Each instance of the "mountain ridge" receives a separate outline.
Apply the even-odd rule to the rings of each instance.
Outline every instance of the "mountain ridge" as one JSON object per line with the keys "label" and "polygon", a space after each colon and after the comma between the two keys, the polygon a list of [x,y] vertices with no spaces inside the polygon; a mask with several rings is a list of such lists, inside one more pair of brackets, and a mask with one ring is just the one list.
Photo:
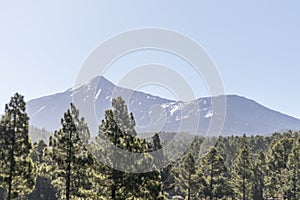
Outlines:
{"label": "mountain ridge", "polygon": [[[300,120],[296,118],[272,109],[266,107],[251,99],[241,96],[233,94],[223,96],[209,97],[203,97],[188,102],[172,100],[146,93],[116,86],[111,82],[102,76],[98,76],[90,81],[77,85],[62,92],[37,98],[28,101],[27,105],[31,125],[51,131],[57,130],[60,126],[59,122],[65,111],[69,108],[69,104],[74,100],[74,96],[82,98],[84,102],[95,102],[95,108],[94,113],[99,123],[103,118],[105,110],[111,108],[111,100],[113,96],[113,90],[117,95],[129,97],[129,102],[126,102],[131,112],[133,112],[137,125],[138,131],[145,132],[155,132],[159,131],[172,132],[178,131],[180,126],[179,122],[184,122],[188,125],[182,131],[190,132],[194,124],[200,123],[198,128],[194,133],[204,134],[211,122],[211,118],[216,114],[211,105],[212,99],[217,98],[225,97],[227,102],[225,122],[222,133],[223,135],[234,134],[270,134],[274,132],[289,129],[300,129]],[[158,123],[164,119],[164,125]],[[154,117],[157,122],[152,122]],[[95,128],[92,132],[97,133]],[[89,118],[88,113],[85,117]]]}

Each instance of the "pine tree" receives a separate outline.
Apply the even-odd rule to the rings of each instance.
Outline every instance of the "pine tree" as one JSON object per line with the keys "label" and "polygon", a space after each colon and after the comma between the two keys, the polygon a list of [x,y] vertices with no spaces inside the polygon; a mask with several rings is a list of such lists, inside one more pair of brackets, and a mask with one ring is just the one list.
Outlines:
{"label": "pine tree", "polygon": [[111,142],[113,146],[120,147],[121,145],[121,139],[124,135],[118,126],[114,118],[113,110],[106,110],[105,113],[105,118],[99,127],[99,133],[96,139],[95,149],[98,160],[102,161],[104,163],[110,163],[111,166],[104,166],[99,173],[103,173],[108,175],[108,179],[106,185],[110,186],[110,191],[107,195],[110,199],[114,200],[122,198],[122,193],[125,189],[125,182],[123,181],[125,174],[124,172],[117,170],[118,164],[122,164],[122,162],[114,162],[108,159],[112,157],[117,159],[121,157],[115,149],[105,143],[106,138],[110,142]]}
{"label": "pine tree", "polygon": [[300,199],[300,137],[296,137],[294,142],[293,147],[289,156],[287,166],[289,173],[288,171],[289,180],[288,184],[290,193],[289,191],[288,197],[289,199],[296,200]]}
{"label": "pine tree", "polygon": [[267,166],[264,153],[261,150],[257,153],[255,163],[253,167],[254,167],[253,187],[252,198],[255,200],[257,200],[264,199],[265,187],[265,175],[267,171]]}
{"label": "pine tree", "polygon": [[159,135],[156,132],[152,138],[152,143],[151,148],[152,148],[151,150],[155,151],[159,151],[159,155],[158,153],[155,161],[154,161],[156,166],[157,166],[162,162],[163,162],[164,157],[163,152],[162,146]]}
{"label": "pine tree", "polygon": [[32,148],[32,145],[28,135],[29,119],[26,113],[26,104],[24,101],[24,97],[16,93],[11,99],[9,103],[5,107],[5,113],[2,117],[0,124],[0,144],[1,148],[0,159],[0,187],[3,187],[7,192],[7,200],[17,198],[26,194],[30,193],[33,189],[35,181],[35,167],[30,157],[30,152]]}
{"label": "pine tree", "polygon": [[[116,99],[113,99],[112,103],[113,109],[105,111],[105,118],[102,122],[99,128],[99,134],[96,139],[96,146],[99,152],[97,157],[110,164],[106,169],[106,173],[109,177],[108,184],[110,184],[110,199],[124,199],[131,198],[136,199],[140,198],[157,199],[159,198],[161,185],[160,182],[160,174],[158,170],[153,170],[153,172],[143,173],[128,173],[132,171],[142,171],[139,168],[147,166],[154,166],[153,159],[148,152],[150,151],[150,144],[144,139],[136,137],[135,124],[134,119],[132,114],[128,114],[128,110],[124,100],[120,97]],[[120,150],[138,154],[144,157],[140,160],[136,160],[135,154],[129,154],[132,155],[130,159]],[[139,165],[128,165],[129,163],[124,161],[129,160],[135,161]],[[109,141],[112,145],[105,143],[105,139]],[[122,169],[124,171],[119,171],[118,169]]]}
{"label": "pine tree", "polygon": [[253,159],[247,143],[246,145],[246,136],[244,135],[241,142],[240,150],[234,162],[233,169],[234,180],[235,184],[235,188],[237,195],[240,199],[247,200],[253,198],[250,196],[251,192],[253,175],[253,170],[252,161]]}
{"label": "pine tree", "polygon": [[181,192],[186,198],[186,199],[190,200],[194,194],[194,191],[192,191],[193,181],[193,174],[194,176],[196,172],[195,161],[191,152],[188,152],[184,157],[180,164],[179,165],[174,171],[176,179],[175,177],[175,180],[176,184],[179,188],[178,189],[181,195]]}
{"label": "pine tree", "polygon": [[[161,196],[165,198],[169,195],[168,192],[168,191],[172,189],[173,185],[172,183],[173,179],[172,175],[171,174],[171,165],[169,165],[159,170],[160,175],[161,191]],[[163,147],[161,143],[161,141],[159,136],[156,132],[152,138],[151,151],[155,151],[155,156],[154,163],[157,168],[159,167],[157,166],[163,166],[167,163],[165,163]]]}
{"label": "pine tree", "polygon": [[224,163],[224,160],[217,151],[215,147],[212,147],[208,153],[202,158],[202,161],[201,166],[206,183],[205,194],[203,194],[211,200],[218,198],[230,197],[233,196],[233,192],[232,187],[229,181],[230,177],[228,170]]}
{"label": "pine tree", "polygon": [[31,200],[37,200],[35,199],[44,200],[53,200],[57,199],[55,195],[56,192],[51,182],[49,175],[46,175],[44,172],[45,163],[44,152],[47,148],[46,144],[43,140],[39,140],[39,141],[33,144],[33,150],[31,154],[31,157],[36,166],[37,170],[37,177],[35,187],[32,193],[28,195],[28,199]]}
{"label": "pine tree", "polygon": [[39,141],[33,144],[33,149],[31,153],[31,157],[34,163],[38,165],[42,165],[40,164],[44,163],[44,156],[43,158],[44,151],[47,147],[47,145],[43,140],[39,140]]}
{"label": "pine tree", "polygon": [[201,167],[201,161],[198,166],[196,168],[196,172],[192,177],[193,183],[192,188],[194,192],[193,199],[203,199],[205,198],[207,194],[209,194],[208,188],[208,184],[203,173],[203,171]]}
{"label": "pine tree", "polygon": [[232,166],[232,161],[233,163],[234,159],[236,152],[239,147],[238,148],[239,142],[236,140],[240,138],[238,138],[232,137],[234,136],[228,137],[221,137],[223,136],[219,137],[218,142],[216,147],[221,156],[223,157],[225,162],[226,166]]}
{"label": "pine tree", "polygon": [[122,98],[123,97],[118,97],[112,100],[113,112],[114,117],[117,124],[121,131],[124,133],[130,134],[132,136],[136,136],[137,134],[135,128],[135,121],[132,113],[128,114],[128,108],[125,102]]}
{"label": "pine tree", "polygon": [[287,191],[291,189],[289,188],[288,187],[288,181],[287,164],[290,152],[291,152],[293,145],[293,139],[288,137],[284,137],[274,142],[274,145],[270,146],[270,148],[267,155],[267,163],[268,167],[266,181],[266,197],[280,198],[284,198],[287,197]]}
{"label": "pine tree", "polygon": [[71,108],[67,111],[61,121],[62,127],[60,130],[55,132],[54,137],[50,137],[49,142],[49,149],[45,153],[45,154],[49,160],[50,168],[48,170],[52,175],[52,183],[60,193],[61,198],[69,199],[82,198],[92,199],[95,195],[95,189],[92,181],[94,160],[92,156],[86,149],[81,139],[84,134],[88,132],[87,130],[83,130],[82,124],[85,124],[83,120],[78,119],[79,112],[72,103]]}

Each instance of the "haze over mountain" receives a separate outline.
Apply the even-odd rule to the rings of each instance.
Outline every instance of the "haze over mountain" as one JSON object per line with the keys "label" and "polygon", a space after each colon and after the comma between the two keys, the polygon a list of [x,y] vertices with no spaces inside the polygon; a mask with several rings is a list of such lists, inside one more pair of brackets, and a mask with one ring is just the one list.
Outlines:
{"label": "haze over mountain", "polygon": [[[213,116],[218,114],[211,107],[212,98],[217,99],[222,97],[212,97],[202,98],[189,102],[176,101],[162,98],[157,96],[116,86],[105,78],[99,76],[88,82],[69,89],[63,92],[31,100],[27,104],[27,111],[30,117],[30,124],[36,127],[52,131],[56,130],[60,128],[60,120],[72,101],[80,99],[85,105],[81,105],[82,108],[88,107],[89,103],[95,103],[95,107],[88,112],[83,112],[84,117],[88,120],[96,116],[99,125],[104,116],[104,112],[111,107],[111,98],[120,95],[130,100],[126,102],[136,121],[138,131],[143,132],[155,132],[159,131],[172,132],[180,131],[181,132],[190,132],[204,135],[210,123]],[[223,128],[222,135],[259,134],[265,135],[270,134],[276,131],[282,131],[287,129],[300,130],[300,120],[265,107],[254,101],[237,95],[226,95],[226,114],[225,123]],[[93,137],[97,132],[95,126],[92,130]],[[84,115],[84,113],[93,113],[89,114]],[[199,123],[198,127],[195,126]]]}

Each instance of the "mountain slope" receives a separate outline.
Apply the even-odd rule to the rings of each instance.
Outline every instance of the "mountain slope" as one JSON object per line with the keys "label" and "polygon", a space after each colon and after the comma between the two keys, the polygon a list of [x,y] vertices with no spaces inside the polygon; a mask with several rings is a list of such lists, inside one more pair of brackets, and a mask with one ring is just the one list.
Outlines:
{"label": "mountain slope", "polygon": [[[216,114],[212,109],[211,102],[212,98],[201,98],[191,102],[185,102],[169,100],[141,92],[123,88],[116,86],[103,77],[97,77],[89,82],[77,86],[60,93],[43,97],[29,101],[27,105],[27,110],[30,117],[30,121],[31,125],[51,131],[57,130],[60,126],[60,119],[68,108],[70,103],[75,100],[80,99],[86,104],[95,103],[95,109],[88,113],[81,112],[88,121],[95,115],[99,123],[103,118],[105,110],[111,107],[111,98],[117,96],[130,97],[127,103],[131,112],[133,112],[137,125],[138,131],[145,132],[167,131],[172,132],[176,131],[193,132],[204,134],[210,123],[212,117]],[[267,134],[288,129],[300,130],[300,120],[267,108],[250,99],[234,95],[227,95],[226,98],[227,103],[225,124],[222,134]],[[92,128],[92,135],[97,134],[97,126]],[[195,125],[199,122],[200,126],[195,131]],[[185,126],[180,128],[180,122],[184,122]],[[212,97],[216,99],[221,97]],[[86,105],[82,105],[84,109]]]}

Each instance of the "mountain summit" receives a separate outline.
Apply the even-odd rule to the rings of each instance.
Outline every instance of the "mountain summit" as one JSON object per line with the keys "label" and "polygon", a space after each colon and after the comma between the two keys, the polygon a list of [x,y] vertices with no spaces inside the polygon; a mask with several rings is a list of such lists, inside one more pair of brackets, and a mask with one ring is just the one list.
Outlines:
{"label": "mountain summit", "polygon": [[[200,134],[204,134],[210,124],[212,116],[216,114],[211,105],[212,99],[220,97],[210,97],[202,98],[189,102],[176,101],[162,98],[157,96],[116,86],[112,83],[103,77],[99,76],[90,81],[76,86],[63,92],[35,99],[28,102],[27,107],[31,125],[51,131],[57,130],[60,126],[60,120],[72,101],[74,101],[74,97],[81,98],[82,102],[90,103],[94,103],[93,115],[97,118],[99,124],[104,116],[104,111],[111,107],[111,98],[118,96],[124,96],[129,99],[127,103],[130,112],[132,112],[135,118],[137,126],[137,130],[141,132],[155,132],[160,131],[171,132],[175,132],[179,130],[183,132],[191,132]],[[300,130],[300,120],[273,110],[267,108],[252,100],[236,95],[226,95],[226,114],[225,123],[223,128],[222,135],[259,134],[263,135],[270,134],[276,131],[282,131],[288,129]],[[183,121],[191,126],[179,127]],[[197,129],[191,128],[199,122],[199,126]],[[92,135],[97,134],[96,130],[92,130]],[[83,116],[87,118],[92,116]]]}

